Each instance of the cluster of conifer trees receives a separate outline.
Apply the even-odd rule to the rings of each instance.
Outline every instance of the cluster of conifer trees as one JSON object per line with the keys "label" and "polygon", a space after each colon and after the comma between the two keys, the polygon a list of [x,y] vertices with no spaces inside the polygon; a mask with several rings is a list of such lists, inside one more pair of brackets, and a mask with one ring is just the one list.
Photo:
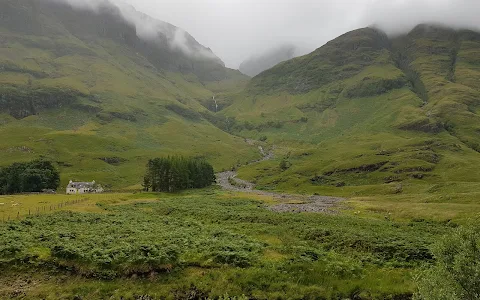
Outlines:
{"label": "cluster of conifer trees", "polygon": [[50,161],[40,160],[22,163],[15,163],[7,167],[0,168],[0,194],[14,194],[21,193],[40,192],[44,190],[56,190],[60,183],[60,178],[58,170],[53,165]]}
{"label": "cluster of conifer trees", "polygon": [[168,156],[170,157],[157,158],[149,160],[143,186],[146,191],[163,192],[174,192],[187,189],[197,188],[201,188],[209,186],[215,181],[215,176],[213,167],[206,161],[202,159],[188,158],[180,156]]}

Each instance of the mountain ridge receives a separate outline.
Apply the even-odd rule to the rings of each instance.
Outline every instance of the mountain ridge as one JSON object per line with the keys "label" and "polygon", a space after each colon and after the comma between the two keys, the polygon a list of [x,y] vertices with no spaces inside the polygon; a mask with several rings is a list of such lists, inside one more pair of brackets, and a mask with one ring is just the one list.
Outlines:
{"label": "mountain ridge", "polygon": [[[377,29],[365,28],[352,31],[334,39],[310,54],[284,62],[254,77],[247,87],[245,93],[223,112],[227,116],[237,118],[239,134],[254,138],[265,137],[273,143],[282,144],[289,150],[283,154],[285,160],[291,160],[292,166],[286,171],[280,172],[273,162],[262,168],[244,168],[238,175],[271,188],[299,190],[312,192],[326,190],[336,193],[372,184],[389,186],[393,183],[405,182],[419,186],[454,180],[479,182],[480,174],[472,165],[478,160],[480,92],[476,86],[479,76],[480,33],[469,30],[458,30],[428,25],[420,25],[407,34],[392,38]],[[330,190],[332,186],[347,187]],[[447,172],[446,167],[457,164]]]}

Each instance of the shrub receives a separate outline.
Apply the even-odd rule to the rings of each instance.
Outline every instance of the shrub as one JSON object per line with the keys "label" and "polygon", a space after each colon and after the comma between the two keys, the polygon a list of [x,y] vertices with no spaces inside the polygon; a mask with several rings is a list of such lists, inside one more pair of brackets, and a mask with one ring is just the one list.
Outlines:
{"label": "shrub", "polygon": [[478,229],[470,228],[459,228],[451,235],[445,237],[436,244],[433,248],[434,255],[437,260],[436,265],[420,274],[417,279],[418,287],[418,291],[413,299],[420,300],[441,300],[480,299],[480,234]]}
{"label": "shrub", "polygon": [[68,260],[73,260],[78,259],[82,256],[78,253],[78,249],[75,249],[75,248],[62,245],[56,245],[51,249],[51,253],[53,257],[60,258]]}
{"label": "shrub", "polygon": [[279,165],[280,169],[284,171],[288,169],[291,165],[287,160],[283,159],[280,163]]}

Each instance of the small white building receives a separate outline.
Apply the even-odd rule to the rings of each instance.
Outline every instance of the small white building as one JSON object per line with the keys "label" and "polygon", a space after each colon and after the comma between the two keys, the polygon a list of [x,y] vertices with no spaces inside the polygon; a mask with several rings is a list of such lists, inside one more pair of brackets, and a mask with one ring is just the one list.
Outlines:
{"label": "small white building", "polygon": [[74,182],[70,180],[69,184],[67,186],[66,190],[66,194],[77,194],[96,193],[100,193],[104,192],[104,190],[101,185],[96,183],[95,181],[89,182]]}

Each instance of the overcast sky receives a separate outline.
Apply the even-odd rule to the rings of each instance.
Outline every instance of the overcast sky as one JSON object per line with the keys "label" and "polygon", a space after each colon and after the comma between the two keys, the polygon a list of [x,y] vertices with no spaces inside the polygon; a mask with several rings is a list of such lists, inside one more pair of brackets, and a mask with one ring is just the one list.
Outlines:
{"label": "overcast sky", "polygon": [[184,29],[191,34],[202,44],[212,49],[229,67],[237,68],[241,62],[253,54],[264,51],[281,43],[293,43],[304,49],[313,50],[330,40],[350,30],[375,24],[379,24],[386,30],[390,32],[405,30],[423,22],[441,22],[462,27],[480,27],[480,0],[123,0],[135,6],[139,10],[161,20],[166,21]]}

